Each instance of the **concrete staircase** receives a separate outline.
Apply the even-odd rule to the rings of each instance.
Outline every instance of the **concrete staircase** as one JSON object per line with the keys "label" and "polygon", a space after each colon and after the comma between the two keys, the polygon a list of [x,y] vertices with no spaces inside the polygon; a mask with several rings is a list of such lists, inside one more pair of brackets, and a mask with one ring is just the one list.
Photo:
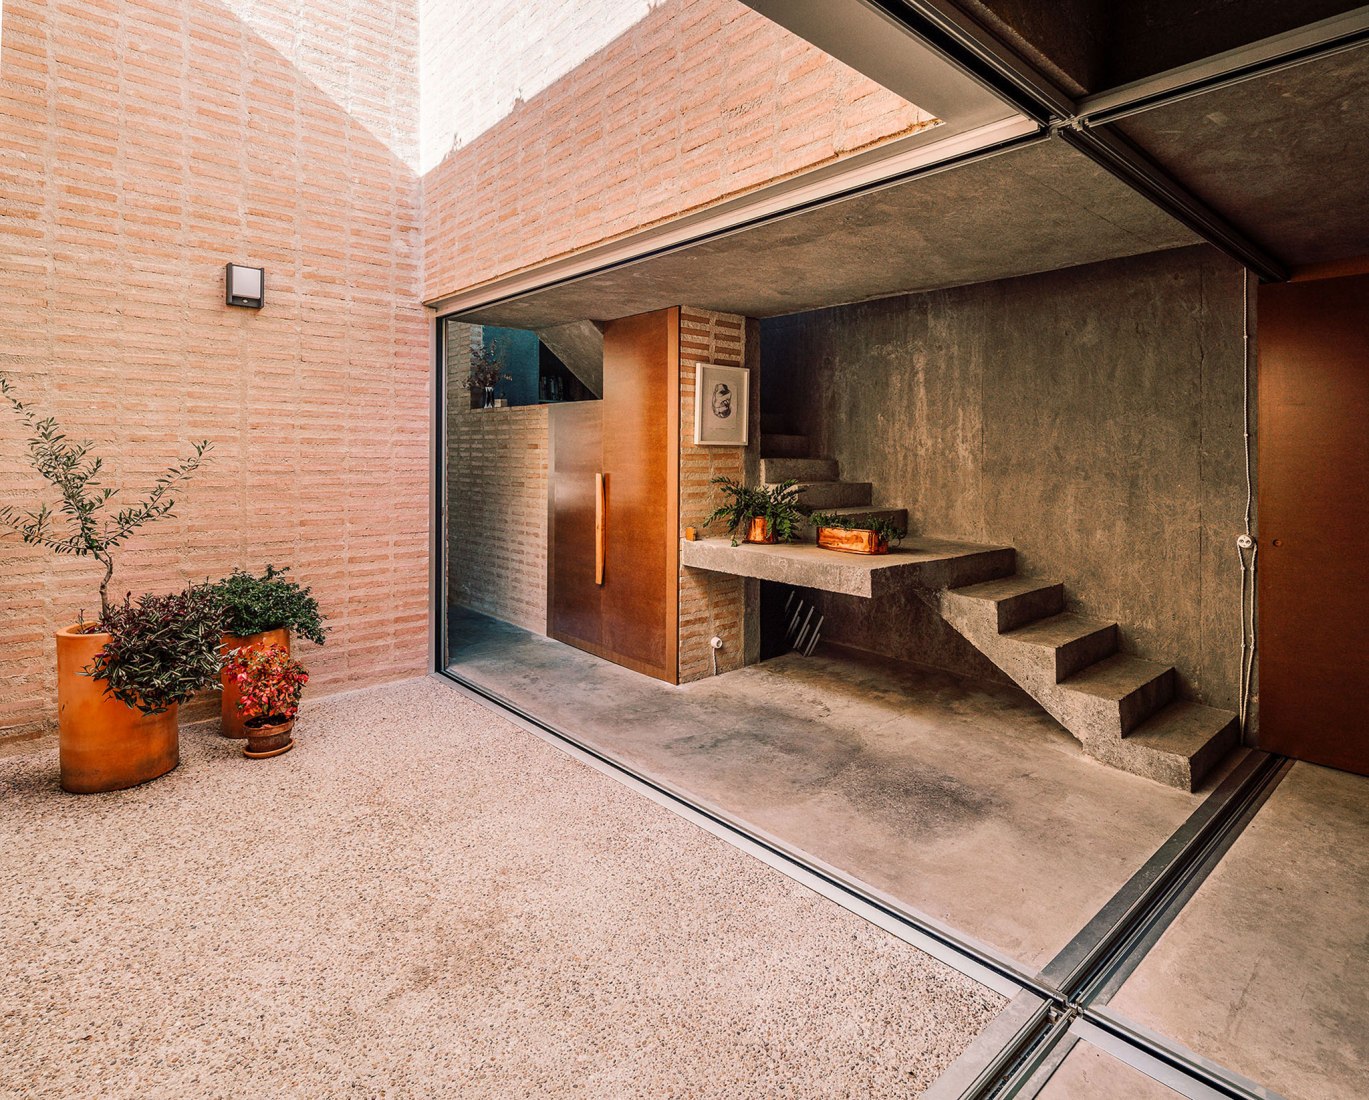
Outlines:
{"label": "concrete staircase", "polygon": [[[1176,699],[1176,669],[1119,652],[1118,625],[1066,612],[1064,585],[1002,574],[997,568],[960,587],[921,591],[924,598],[947,622],[1028,693],[1080,742],[1085,752],[1105,764],[1186,790],[1194,789],[1240,740],[1236,714]],[[871,483],[841,481],[836,459],[809,457],[808,438],[773,430],[763,417],[761,447],[762,481],[771,485],[792,478],[804,486],[803,508],[882,518],[906,527],[906,509],[873,509]]]}
{"label": "concrete staircase", "polygon": [[[872,507],[872,484],[867,482],[849,482],[840,479],[837,460],[826,457],[809,457],[809,441],[807,436],[764,431],[768,420],[763,416],[761,448],[761,480],[769,487],[793,479],[805,490],[799,502],[801,510],[808,514],[814,511],[870,519],[883,519],[901,528],[907,528],[907,513],[905,509],[877,509]],[[816,541],[816,530],[805,526],[803,537],[808,541]]]}
{"label": "concrete staircase", "polygon": [[1063,586],[1012,576],[926,594],[943,618],[1038,702],[1080,742],[1085,752],[1103,763],[1186,790],[1193,790],[1238,742],[1237,717],[1233,713],[1175,699],[1176,675],[1174,668],[1118,652],[1118,625],[1066,612]]}

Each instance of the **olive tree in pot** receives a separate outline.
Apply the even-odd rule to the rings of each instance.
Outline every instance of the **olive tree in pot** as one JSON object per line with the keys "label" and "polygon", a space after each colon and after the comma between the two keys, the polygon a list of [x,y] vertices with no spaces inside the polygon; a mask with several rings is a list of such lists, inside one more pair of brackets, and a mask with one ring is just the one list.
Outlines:
{"label": "olive tree in pot", "polygon": [[[279,570],[269,564],[261,577],[239,569],[215,583],[212,590],[223,614],[223,651],[226,656],[245,648],[278,647],[291,654],[291,632],[322,646],[326,640],[324,620],[311,589],[285,577],[288,567]],[[237,687],[226,671],[222,677],[221,732],[226,737],[240,739],[246,736]]]}
{"label": "olive tree in pot", "polygon": [[237,649],[229,654],[224,665],[224,676],[235,686],[236,707],[240,714],[247,741],[243,751],[248,758],[263,759],[281,755],[293,748],[292,733],[303,689],[308,680],[308,672],[282,648],[275,644]]}
{"label": "olive tree in pot", "polygon": [[[119,490],[102,484],[103,459],[91,454],[92,442],[69,440],[51,417],[43,418],[16,397],[9,379],[0,374],[0,393],[27,432],[28,462],[59,498],[55,509],[44,502],[29,511],[8,504],[0,508],[0,525],[17,533],[25,543],[46,548],[61,556],[91,557],[105,568],[99,587],[100,616],[88,622],[82,614],[76,623],[56,631],[57,691],[62,787],[80,793],[123,788],[153,779],[174,767],[177,759],[175,715],[149,724],[147,713],[113,692],[93,660],[114,638],[107,626],[115,612],[107,597],[117,550],[142,527],[172,515],[177,492],[199,467],[212,447],[208,440],[193,444],[193,454],[166,470],[137,504],[114,511],[113,502]],[[153,712],[165,716],[169,707]]]}

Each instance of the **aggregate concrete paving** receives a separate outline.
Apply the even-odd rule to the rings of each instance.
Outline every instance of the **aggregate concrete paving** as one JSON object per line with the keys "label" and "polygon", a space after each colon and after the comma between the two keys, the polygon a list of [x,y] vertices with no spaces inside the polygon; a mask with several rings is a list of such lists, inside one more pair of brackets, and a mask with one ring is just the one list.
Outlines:
{"label": "aggregate concrete paving", "polygon": [[1002,998],[478,705],[435,678],[331,698],[305,707],[293,752],[271,761],[249,761],[206,725],[182,730],[182,765],[167,777],[129,791],[77,797],[58,790],[56,748],[50,739],[0,761],[0,1097],[15,1097],[519,1097],[899,1097],[917,1095],[1001,1008]]}

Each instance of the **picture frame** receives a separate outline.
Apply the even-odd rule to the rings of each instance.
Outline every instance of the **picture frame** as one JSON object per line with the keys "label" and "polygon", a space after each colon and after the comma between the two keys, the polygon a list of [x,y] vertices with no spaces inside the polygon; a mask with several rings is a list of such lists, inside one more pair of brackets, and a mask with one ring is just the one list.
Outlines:
{"label": "picture frame", "polygon": [[695,366],[695,407],[694,444],[700,446],[723,446],[744,447],[749,444],[749,393],[750,371],[746,368],[700,363]]}

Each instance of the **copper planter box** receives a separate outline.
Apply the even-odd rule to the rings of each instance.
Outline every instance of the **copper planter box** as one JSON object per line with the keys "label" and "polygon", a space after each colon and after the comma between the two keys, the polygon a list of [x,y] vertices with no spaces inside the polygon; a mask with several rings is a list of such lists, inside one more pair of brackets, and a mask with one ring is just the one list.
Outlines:
{"label": "copper planter box", "polygon": [[872,530],[819,527],[817,534],[817,545],[822,548],[845,552],[870,555],[887,554],[889,550],[887,539],[881,538]]}

